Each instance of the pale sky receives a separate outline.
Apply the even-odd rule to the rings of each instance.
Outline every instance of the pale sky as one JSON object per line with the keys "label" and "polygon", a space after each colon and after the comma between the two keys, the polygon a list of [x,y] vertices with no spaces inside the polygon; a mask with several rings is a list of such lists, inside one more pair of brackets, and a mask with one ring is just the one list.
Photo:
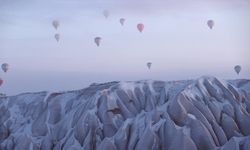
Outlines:
{"label": "pale sky", "polygon": [[[204,75],[210,75],[225,79],[250,78],[250,0],[244,0],[129,0],[21,0],[0,0],[0,63],[10,63],[10,69],[8,73],[0,72],[0,78],[4,79],[4,83],[0,88],[0,93],[6,93],[10,95],[24,92],[45,91],[56,91],[78,89],[83,88],[94,82],[102,83],[102,82],[152,79],[168,81],[169,80],[194,79]],[[238,77],[232,68],[238,64],[242,66],[242,72]],[[139,33],[136,27],[137,23],[144,23],[145,27],[143,33]],[[210,18],[216,22],[212,31],[207,26],[207,22]],[[102,37],[101,46],[97,47],[94,42],[94,38],[98,36]],[[60,21],[59,29],[55,30],[51,23],[55,19]],[[61,38],[58,44],[54,38],[54,33],[60,33]],[[109,19],[105,19],[102,12],[107,9],[110,13]],[[119,18],[127,18],[123,28],[119,22]],[[150,71],[145,67],[148,61],[152,62],[152,67]]]}

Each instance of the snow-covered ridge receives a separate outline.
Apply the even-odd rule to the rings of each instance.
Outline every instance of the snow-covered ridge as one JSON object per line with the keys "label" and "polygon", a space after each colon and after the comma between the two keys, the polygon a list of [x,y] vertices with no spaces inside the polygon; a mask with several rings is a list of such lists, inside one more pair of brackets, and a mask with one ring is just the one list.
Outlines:
{"label": "snow-covered ridge", "polygon": [[235,80],[225,81],[212,77],[202,77],[196,80],[162,82],[164,81],[113,82],[102,84],[92,84],[87,88],[80,90],[65,92],[52,93],[46,92],[32,93],[28,93],[7,97],[0,97],[0,149],[7,150],[17,149],[18,150],[31,150],[35,149],[48,150],[53,149],[78,150],[82,149],[86,150],[91,149],[110,150],[114,149],[123,150],[127,149],[148,150],[158,149],[177,150],[213,150],[217,149],[226,150],[234,150],[238,149],[249,150],[250,146],[250,80]]}

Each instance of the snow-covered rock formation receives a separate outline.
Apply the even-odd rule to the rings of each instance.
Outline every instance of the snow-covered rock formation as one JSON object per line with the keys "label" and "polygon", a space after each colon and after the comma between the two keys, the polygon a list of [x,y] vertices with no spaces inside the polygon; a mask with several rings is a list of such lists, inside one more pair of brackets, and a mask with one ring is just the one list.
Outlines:
{"label": "snow-covered rock formation", "polygon": [[36,93],[28,93],[7,97],[0,97],[0,150],[10,150],[14,149],[19,150],[78,150],[82,149],[87,150],[93,149],[102,150],[180,150],[250,150],[250,80],[238,80],[222,81],[212,77],[202,77],[196,80],[167,82],[159,81],[115,82],[100,84],[93,84],[82,90],[53,93],[44,92]]}

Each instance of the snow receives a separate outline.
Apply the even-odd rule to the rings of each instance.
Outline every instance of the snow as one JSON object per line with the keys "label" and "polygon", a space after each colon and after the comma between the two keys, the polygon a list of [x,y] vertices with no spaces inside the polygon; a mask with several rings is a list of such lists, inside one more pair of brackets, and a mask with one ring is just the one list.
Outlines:
{"label": "snow", "polygon": [[192,114],[189,113],[187,114],[189,118],[190,117],[192,119],[196,120],[197,118]]}
{"label": "snow", "polygon": [[190,137],[191,133],[190,134],[191,131],[189,127],[185,126],[181,128],[183,133],[187,136]]}
{"label": "snow", "polygon": [[149,89],[152,94],[152,95],[156,95],[157,94],[153,87],[154,81],[152,80],[147,80],[147,82],[146,82],[149,87]]}
{"label": "snow", "polygon": [[134,89],[136,84],[132,82],[128,82],[122,81],[124,82],[120,82],[120,84],[119,84],[121,89],[127,90],[131,89],[129,90],[133,90]]}
{"label": "snow", "polygon": [[[0,97],[0,149],[10,150],[12,146],[16,148],[24,146],[21,143],[27,143],[26,148],[31,149],[46,147],[48,150],[50,146],[65,149],[89,149],[94,146],[97,149],[107,149],[128,146],[132,149],[141,148],[151,143],[150,147],[153,149],[160,149],[159,145],[167,149],[174,147],[180,147],[179,142],[167,142],[164,138],[168,136],[168,141],[172,139],[183,139],[183,135],[188,142],[182,142],[182,144],[194,143],[199,146],[198,137],[202,132],[202,137],[214,137],[209,140],[205,140],[202,142],[212,142],[218,148],[224,149],[232,143],[236,144],[247,145],[247,140],[250,136],[250,131],[248,127],[250,126],[250,99],[245,93],[250,93],[250,82],[247,80],[232,80],[228,81],[209,76],[204,76],[196,80],[169,81],[167,82],[150,80],[121,82],[113,82],[101,84],[93,84],[88,88],[80,90],[65,92],[48,92],[28,93],[7,97]],[[207,110],[199,110],[205,108],[211,113],[208,115],[215,115],[213,111],[207,106],[196,108],[195,101],[199,101],[200,105],[207,105],[212,102],[218,111],[217,115],[222,115],[222,113],[228,113],[229,120],[234,122],[237,127],[237,134],[234,136],[242,135],[242,137],[231,137],[223,144],[217,144],[215,139],[221,137],[220,134],[226,134],[221,125],[221,120],[213,120],[216,116],[205,118]],[[245,101],[238,101],[235,94],[240,96]],[[227,126],[227,131],[232,131],[231,126]],[[165,101],[159,101],[160,98],[165,98]],[[141,90],[136,93],[136,88]],[[232,117],[232,115],[237,115],[237,117]]]}

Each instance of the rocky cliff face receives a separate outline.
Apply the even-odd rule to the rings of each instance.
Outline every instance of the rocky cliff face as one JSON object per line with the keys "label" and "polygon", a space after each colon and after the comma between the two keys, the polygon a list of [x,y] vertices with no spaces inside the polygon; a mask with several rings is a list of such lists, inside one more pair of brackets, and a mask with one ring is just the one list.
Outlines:
{"label": "rocky cliff face", "polygon": [[36,149],[47,150],[53,149],[58,150],[78,150],[82,149],[119,150],[156,150],[160,149],[169,150],[213,150],[217,149],[224,150],[250,150],[250,80],[241,80],[221,81],[213,77],[202,77],[196,80],[167,82],[159,81],[115,82],[103,84],[93,84],[86,89],[75,91],[52,93],[45,92],[35,93],[28,93],[15,96],[5,97],[0,97],[0,149],[7,150],[17,149],[22,150]]}

